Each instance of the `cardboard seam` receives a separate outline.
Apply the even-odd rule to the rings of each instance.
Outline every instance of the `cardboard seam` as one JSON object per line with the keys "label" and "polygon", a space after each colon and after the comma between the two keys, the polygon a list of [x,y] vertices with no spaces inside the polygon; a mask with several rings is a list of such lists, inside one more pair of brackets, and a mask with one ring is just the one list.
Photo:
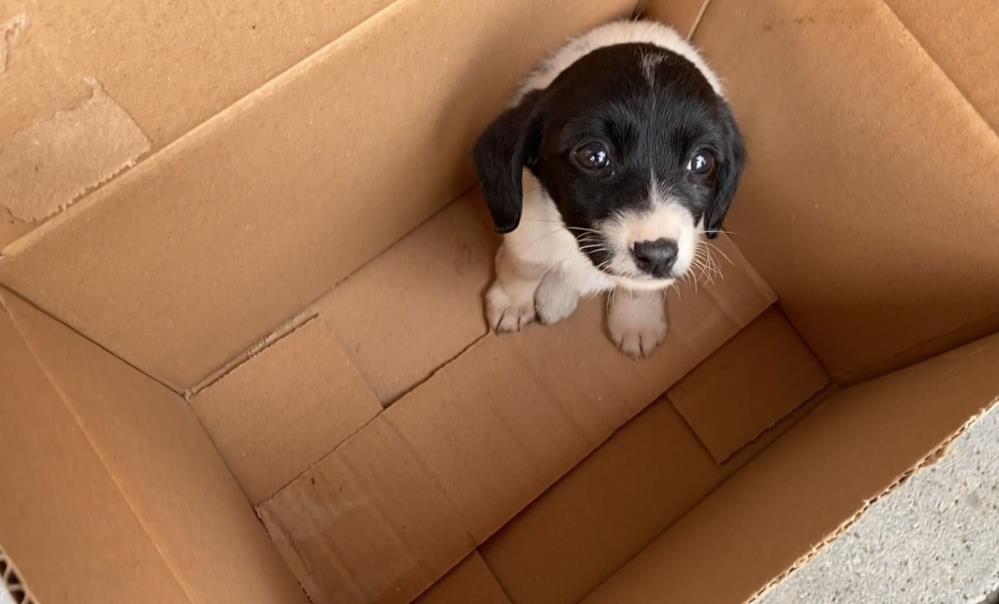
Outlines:
{"label": "cardboard seam", "polygon": [[700,9],[686,35],[687,41],[692,41],[695,35],[697,30],[700,25],[711,2],[711,0],[704,0]]}
{"label": "cardboard seam", "polygon": [[[688,431],[693,435],[703,452],[719,466],[723,465],[726,460],[718,460],[707,445],[701,438],[694,426],[688,419],[685,414],[680,411],[676,403],[670,395],[671,387],[662,395],[667,401]],[[746,442],[743,447],[747,446],[752,440]],[[731,458],[734,452],[727,457]]]}
{"label": "cardboard seam", "polygon": [[[677,524],[709,498],[733,477],[738,473],[734,470],[730,475],[719,482],[672,522],[665,526],[657,533],[651,536],[644,544],[625,560],[602,578],[593,586],[583,599],[584,600],[644,552],[646,548]],[[841,390],[835,383],[830,383],[826,387],[798,406],[795,410],[784,417],[781,421],[792,420],[785,431],[774,440],[777,440],[810,414],[832,395]],[[750,458],[744,459],[738,469],[745,467],[767,448],[763,448]],[[697,441],[701,442],[691,426],[683,415],[677,412],[684,424],[694,435]],[[722,467],[731,462],[738,451],[718,466]],[[749,441],[740,451],[744,449],[750,445],[764,433],[760,433],[753,441]],[[792,416],[800,412],[800,416],[796,418]],[[709,456],[713,458],[708,451]]]}
{"label": "cardboard seam", "polygon": [[873,504],[888,495],[917,473],[934,464],[947,455],[952,444],[970,427],[993,409],[999,409],[999,397],[984,406],[941,443],[923,457],[913,466],[901,474],[888,486],[877,494],[863,501],[860,509],[844,521],[806,553],[793,562],[791,566],[773,578],[768,583],[751,595],[745,604],[753,604],[796,571],[811,562],[819,553],[836,540],[865,514]]}
{"label": "cardboard seam", "polygon": [[[859,368],[833,375],[826,369],[833,380],[845,388],[876,379],[892,372],[912,366],[939,355],[954,351],[970,343],[988,336],[988,333],[973,334],[965,337],[960,337],[960,333],[964,330],[977,325],[988,325],[999,322],[999,311],[976,321],[967,322],[960,326],[945,333],[933,336],[910,346],[884,359]],[[950,344],[942,349],[933,349],[936,343]]]}
{"label": "cardboard seam", "polygon": [[[328,319],[318,308],[321,304],[335,289],[360,273],[371,264],[390,251],[408,237],[441,214],[463,197],[476,188],[474,184],[451,199],[447,203],[382,250],[359,265],[310,302],[297,314],[283,323],[258,342],[234,356],[193,387],[181,393],[189,401],[202,391],[212,386],[241,365],[299,329],[315,318],[322,318],[327,321],[333,334],[361,377],[367,380],[354,361],[337,332],[334,319]],[[386,407],[404,398],[407,394],[432,377],[436,371],[387,402],[374,397]],[[487,332],[461,350],[438,369],[451,362],[489,333]]]}
{"label": "cardboard seam", "polygon": [[[48,312],[29,298],[4,283],[0,283],[0,307],[6,310],[6,306],[3,302],[3,295],[5,291],[13,294],[50,319],[58,323],[78,336],[84,339],[101,350],[173,393],[182,397],[183,393],[155,377],[150,375],[127,360],[54,315]],[[8,310],[8,314],[13,319],[13,315]]]}
{"label": "cardboard seam", "polygon": [[442,364],[433,370],[424,378],[390,400],[383,404],[386,408],[405,398],[411,393],[433,379],[441,371],[456,361],[466,353],[485,339],[493,332],[489,329],[487,332],[479,336],[448,359]]}
{"label": "cardboard seam", "polygon": [[254,358],[291,335],[314,320],[319,316],[318,312],[312,309],[311,306],[282,324],[268,335],[228,361],[221,367],[212,372],[203,380],[193,387],[183,392],[183,397],[189,402],[201,392],[213,386]]}
{"label": "cardboard seam", "polygon": [[477,547],[474,551],[492,577],[495,583],[499,588],[509,603],[513,604],[515,601],[511,593],[507,587],[501,580],[499,575],[489,563],[485,556],[482,555]]}
{"label": "cardboard seam", "polygon": [[289,480],[284,483],[271,494],[262,498],[259,503],[253,504],[253,508],[261,508],[270,502],[283,491],[302,478],[313,469],[339,450],[343,445],[354,438],[369,425],[383,415],[383,412],[374,415],[368,419],[334,446],[334,447],[314,461]]}
{"label": "cardboard seam", "polygon": [[[151,154],[141,159],[128,171],[128,175],[141,174],[140,170],[155,170],[159,163],[167,161],[173,156],[183,154],[188,146],[198,144],[200,140],[210,138],[217,130],[244,113],[262,100],[285,88],[287,83],[296,79],[314,65],[341,51],[340,47],[363,35],[370,25],[386,18],[389,13],[399,10],[399,6],[417,0],[394,0],[304,58],[282,71]],[[31,231],[0,249],[0,264],[5,257],[17,255],[34,246],[36,241],[48,237],[49,233],[60,228],[63,224],[101,201],[96,194],[120,179],[111,178],[80,198],[70,207],[47,220]]]}
{"label": "cardboard seam", "polygon": [[925,58],[929,60],[944,77],[963,100],[966,108],[970,110],[977,120],[991,132],[994,141],[999,142],[999,133],[985,118],[979,109],[968,97],[963,89],[955,82],[951,76],[940,64],[923,44],[922,42],[893,8],[887,0],[881,0],[883,4],[896,22],[905,30],[912,42],[918,49]]}
{"label": "cardboard seam", "polygon": [[115,489],[128,508],[131,514],[151,543],[155,551],[178,586],[189,604],[196,604],[192,598],[190,591],[181,578],[174,566],[150,531],[147,523],[137,509],[131,498],[127,496],[116,473],[111,470],[104,456],[73,406],[69,402],[68,397],[39,355],[15,314],[11,312],[0,295],[0,303],[35,363],[40,369],[65,409],[72,419],[76,427],[83,436],[102,467],[110,479]]}

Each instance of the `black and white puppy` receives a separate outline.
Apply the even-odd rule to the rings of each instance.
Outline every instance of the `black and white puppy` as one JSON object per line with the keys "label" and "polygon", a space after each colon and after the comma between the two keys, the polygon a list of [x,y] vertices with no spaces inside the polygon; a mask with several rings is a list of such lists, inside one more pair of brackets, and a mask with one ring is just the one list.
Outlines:
{"label": "black and white puppy", "polygon": [[620,21],[601,26],[563,46],[529,76],[506,112],[493,122],[479,139],[474,154],[478,180],[496,227],[505,236],[496,258],[497,278],[485,296],[489,324],[499,332],[517,331],[537,317],[546,324],[567,318],[576,308],[579,297],[613,290],[608,312],[608,327],[613,340],[631,356],[646,356],[662,341],[667,329],[663,291],[692,269],[704,236],[714,237],[721,229],[746,159],[744,143],[718,79],[695,49],[675,31],[661,24],[645,21]]}

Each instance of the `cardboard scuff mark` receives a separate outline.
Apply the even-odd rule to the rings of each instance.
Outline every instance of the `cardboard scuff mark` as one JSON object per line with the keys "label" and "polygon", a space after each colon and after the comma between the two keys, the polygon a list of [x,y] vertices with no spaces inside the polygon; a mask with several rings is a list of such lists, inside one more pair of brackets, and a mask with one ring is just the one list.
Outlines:
{"label": "cardboard scuff mark", "polygon": [[5,72],[12,51],[18,44],[28,26],[28,22],[27,15],[22,13],[11,18],[0,24],[0,75]]}
{"label": "cardboard scuff mark", "polygon": [[22,130],[0,146],[0,204],[8,209],[14,217],[27,221],[42,220],[66,208],[90,189],[100,185],[121,171],[134,165],[137,159],[150,149],[150,141],[127,113],[109,96],[95,79],[86,79],[86,83],[91,87],[91,96],[73,107],[61,111]]}

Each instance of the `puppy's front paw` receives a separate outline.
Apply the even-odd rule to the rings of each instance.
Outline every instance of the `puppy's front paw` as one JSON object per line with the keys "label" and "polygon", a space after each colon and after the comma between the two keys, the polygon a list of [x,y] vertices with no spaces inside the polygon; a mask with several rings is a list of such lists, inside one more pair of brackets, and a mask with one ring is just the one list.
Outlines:
{"label": "puppy's front paw", "polygon": [[667,330],[664,301],[660,295],[644,293],[636,294],[617,292],[611,301],[608,316],[608,327],[612,339],[623,352],[634,358],[648,358],[665,337]]}
{"label": "puppy's front paw", "polygon": [[518,331],[535,320],[535,309],[533,291],[530,295],[522,296],[512,296],[498,281],[491,286],[486,295],[486,312],[490,327],[497,332],[506,333]]}
{"label": "puppy's front paw", "polygon": [[571,316],[578,306],[579,294],[577,290],[565,282],[556,273],[548,273],[542,281],[535,295],[535,306],[539,320],[546,325],[554,324]]}

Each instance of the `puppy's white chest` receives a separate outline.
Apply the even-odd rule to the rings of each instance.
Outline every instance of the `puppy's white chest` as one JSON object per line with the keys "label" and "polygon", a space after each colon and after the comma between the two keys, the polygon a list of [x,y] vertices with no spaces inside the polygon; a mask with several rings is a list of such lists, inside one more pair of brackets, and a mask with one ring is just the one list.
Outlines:
{"label": "puppy's white chest", "polygon": [[555,205],[534,177],[525,171],[524,182],[525,189],[522,220],[517,230],[506,236],[505,242],[515,256],[533,264],[543,265],[546,272],[553,271],[559,272],[565,282],[574,286],[581,295],[589,295],[613,289],[615,285],[607,275],[597,269],[580,248],[575,237],[567,230]]}

